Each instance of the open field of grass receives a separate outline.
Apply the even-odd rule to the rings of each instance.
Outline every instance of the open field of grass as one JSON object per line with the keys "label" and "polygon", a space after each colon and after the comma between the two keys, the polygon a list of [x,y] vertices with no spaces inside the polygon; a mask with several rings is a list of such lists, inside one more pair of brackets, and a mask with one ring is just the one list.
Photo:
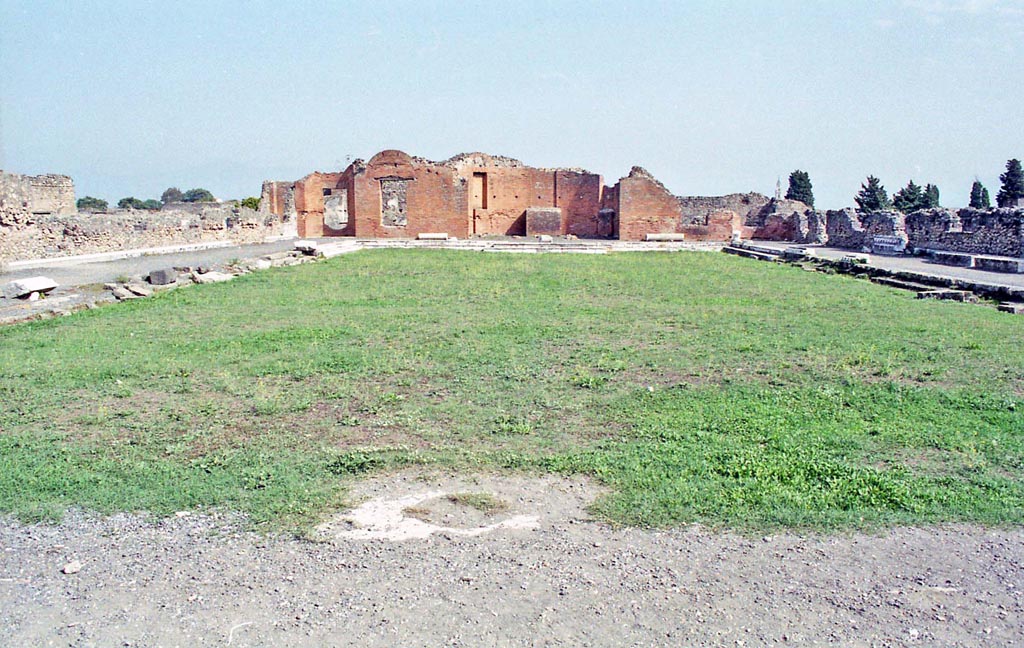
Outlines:
{"label": "open field of grass", "polygon": [[346,483],[366,472],[420,464],[472,470],[531,470],[590,474],[613,489],[596,507],[611,520],[650,526],[700,522],[751,529],[790,526],[825,528],[954,520],[999,524],[1024,522],[1024,319],[979,306],[914,300],[912,295],[861,281],[710,253],[583,255],[511,255],[433,251],[363,251],[326,262],[253,274],[227,284],[196,286],[60,319],[0,329],[0,509],[28,519],[55,518],[70,505],[102,511],[148,510],[161,514],[196,507],[220,506],[247,512],[258,526],[300,528],[343,503]]}

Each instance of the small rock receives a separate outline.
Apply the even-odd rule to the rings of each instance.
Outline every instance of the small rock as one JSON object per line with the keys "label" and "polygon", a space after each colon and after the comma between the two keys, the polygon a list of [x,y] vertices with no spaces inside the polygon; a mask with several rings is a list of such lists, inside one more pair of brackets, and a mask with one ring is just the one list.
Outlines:
{"label": "small rock", "polygon": [[208,284],[229,281],[233,279],[235,275],[219,272],[211,271],[206,273],[194,272],[192,276],[195,282],[201,284]]}
{"label": "small rock", "polygon": [[177,280],[179,272],[173,268],[167,268],[165,269],[155,270],[149,273],[148,278],[149,283],[153,285],[167,285],[173,283]]}
{"label": "small rock", "polygon": [[40,298],[40,293],[38,292],[33,292],[28,295],[27,300],[31,302],[38,301]]}
{"label": "small rock", "polygon": [[77,573],[81,570],[83,566],[81,562],[76,560],[66,564],[62,570],[63,573],[69,575]]}
{"label": "small rock", "polygon": [[131,292],[141,297],[147,297],[152,295],[153,293],[152,289],[142,284],[136,283],[132,283],[127,285],[126,284],[126,289]]}
{"label": "small rock", "polygon": [[316,252],[318,245],[317,241],[309,240],[297,240],[294,245],[294,249],[305,254],[313,254]]}
{"label": "small rock", "polygon": [[4,287],[3,293],[6,298],[11,299],[29,296],[33,293],[45,293],[51,291],[59,285],[50,278],[43,276],[37,276],[16,280],[9,283]]}
{"label": "small rock", "polygon": [[136,299],[140,297],[122,286],[117,286],[111,291],[115,298],[121,301],[132,299]]}

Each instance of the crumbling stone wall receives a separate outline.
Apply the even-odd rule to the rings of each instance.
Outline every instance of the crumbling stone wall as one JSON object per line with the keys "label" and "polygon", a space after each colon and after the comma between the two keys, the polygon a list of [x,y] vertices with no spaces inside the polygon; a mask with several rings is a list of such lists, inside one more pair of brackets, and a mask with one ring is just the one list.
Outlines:
{"label": "crumbling stone wall", "polygon": [[895,236],[904,241],[908,250],[925,249],[957,252],[969,254],[1024,257],[1024,209],[952,210],[942,208],[916,211],[906,215],[893,211],[878,212],[862,214],[851,208],[839,211],[829,211],[826,215],[828,244],[836,247],[858,250],[870,250],[875,236]]}
{"label": "crumbling stone wall", "polygon": [[969,208],[956,211],[945,209],[920,210],[906,216],[906,229],[909,240],[909,246],[918,249],[930,249],[974,254],[1019,257],[1024,257],[1024,208],[978,210]]}
{"label": "crumbling stone wall", "polygon": [[808,244],[822,244],[827,242],[825,214],[811,209],[805,204],[798,201],[782,199],[773,199],[756,212],[748,215],[747,225],[754,228],[753,239],[789,241]]}
{"label": "crumbling stone wall", "polygon": [[828,244],[835,247],[871,252],[874,236],[893,236],[905,242],[908,240],[904,213],[893,211],[862,213],[852,208],[837,211],[831,210],[826,213]]}
{"label": "crumbling stone wall", "polygon": [[14,214],[69,214],[76,212],[74,184],[71,178],[63,175],[49,174],[30,176],[8,173],[0,171],[0,214],[6,214],[7,220],[14,220]]}
{"label": "crumbling stone wall", "polygon": [[678,197],[682,218],[685,225],[708,225],[709,217],[716,212],[729,211],[739,215],[745,225],[752,227],[757,227],[763,225],[764,216],[762,212],[764,208],[770,205],[772,201],[769,197],[758,193],[751,192],[732,194],[721,196],[704,196]]}
{"label": "crumbling stone wall", "polygon": [[0,224],[0,260],[12,260],[96,253],[128,249],[217,241],[231,241],[237,243],[254,243],[282,233],[281,218],[233,205],[204,205],[196,212],[170,209],[157,212],[129,210],[119,210],[109,213],[35,216],[18,226]]}

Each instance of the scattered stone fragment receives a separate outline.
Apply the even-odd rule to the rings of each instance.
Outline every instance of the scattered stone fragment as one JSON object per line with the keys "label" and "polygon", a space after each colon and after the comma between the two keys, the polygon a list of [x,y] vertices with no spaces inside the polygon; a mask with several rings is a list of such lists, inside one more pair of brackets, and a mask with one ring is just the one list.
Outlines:
{"label": "scattered stone fragment", "polygon": [[121,286],[117,286],[111,290],[112,294],[120,301],[139,298],[140,296],[130,291],[126,288]]}
{"label": "scattered stone fragment", "polygon": [[550,243],[553,241],[553,237],[551,235],[543,234],[544,235],[540,235],[537,237],[540,243]]}
{"label": "scattered stone fragment", "polygon": [[929,299],[948,300],[962,302],[975,303],[979,300],[976,295],[969,291],[957,290],[929,290],[916,293],[918,299]]}
{"label": "scattered stone fragment", "polygon": [[143,297],[151,296],[153,293],[152,289],[140,283],[130,283],[125,286],[126,289],[136,295]]}
{"label": "scattered stone fragment", "polygon": [[66,564],[62,569],[62,573],[69,575],[78,573],[81,570],[83,566],[81,562],[76,560]]}
{"label": "scattered stone fragment", "polygon": [[56,288],[58,284],[50,278],[43,276],[37,276],[12,281],[6,285],[3,292],[5,297],[10,299],[26,297],[34,293],[46,293]]}
{"label": "scattered stone fragment", "polygon": [[36,291],[31,293],[27,296],[27,300],[31,302],[38,301],[40,298],[40,293]]}
{"label": "scattered stone fragment", "polygon": [[193,272],[192,277],[195,282],[199,284],[207,284],[230,281],[234,278],[234,275],[214,271],[210,271],[205,273]]}
{"label": "scattered stone fragment", "polygon": [[998,311],[1014,314],[1024,314],[1024,303],[1004,302],[998,306]]}
{"label": "scattered stone fragment", "polygon": [[272,267],[272,263],[268,260],[264,259],[256,259],[248,263],[248,267],[252,270],[264,270],[268,269]]}
{"label": "scattered stone fragment", "polygon": [[166,285],[174,283],[177,279],[179,274],[177,270],[173,268],[167,268],[163,269],[155,270],[149,273],[148,278],[149,283],[153,285]]}
{"label": "scattered stone fragment", "polygon": [[311,240],[297,240],[294,245],[295,249],[296,250],[305,254],[315,254],[318,247],[318,242]]}

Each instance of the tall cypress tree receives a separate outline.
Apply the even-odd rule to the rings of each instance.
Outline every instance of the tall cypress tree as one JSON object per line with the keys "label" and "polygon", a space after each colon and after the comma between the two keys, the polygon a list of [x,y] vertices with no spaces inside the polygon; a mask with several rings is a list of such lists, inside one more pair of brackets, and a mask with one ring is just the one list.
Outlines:
{"label": "tall cypress tree", "polygon": [[927,184],[924,190],[923,197],[923,208],[936,208],[940,207],[940,193],[938,187],[932,184]]}
{"label": "tall cypress tree", "polygon": [[970,207],[976,209],[987,209],[991,207],[990,197],[987,188],[984,187],[980,181],[975,180],[972,186],[970,197]]}
{"label": "tall cypress tree", "polygon": [[791,200],[797,200],[813,208],[814,204],[814,199],[811,181],[807,172],[799,170],[796,170],[789,175],[789,185],[785,198]]}
{"label": "tall cypress tree", "polygon": [[997,196],[997,203],[1000,207],[1013,206],[1019,199],[1024,198],[1024,172],[1019,159],[1010,159],[1006,165],[1006,172],[1000,175],[1000,179],[1002,186]]}
{"label": "tall cypress tree", "polygon": [[893,207],[898,210],[904,213],[908,213],[921,208],[924,200],[921,188],[911,179],[907,186],[894,194],[893,199]]}
{"label": "tall cypress tree", "polygon": [[881,185],[880,180],[876,177],[869,175],[866,182],[862,186],[860,192],[854,197],[860,211],[868,212],[889,209],[893,206],[883,185]]}

